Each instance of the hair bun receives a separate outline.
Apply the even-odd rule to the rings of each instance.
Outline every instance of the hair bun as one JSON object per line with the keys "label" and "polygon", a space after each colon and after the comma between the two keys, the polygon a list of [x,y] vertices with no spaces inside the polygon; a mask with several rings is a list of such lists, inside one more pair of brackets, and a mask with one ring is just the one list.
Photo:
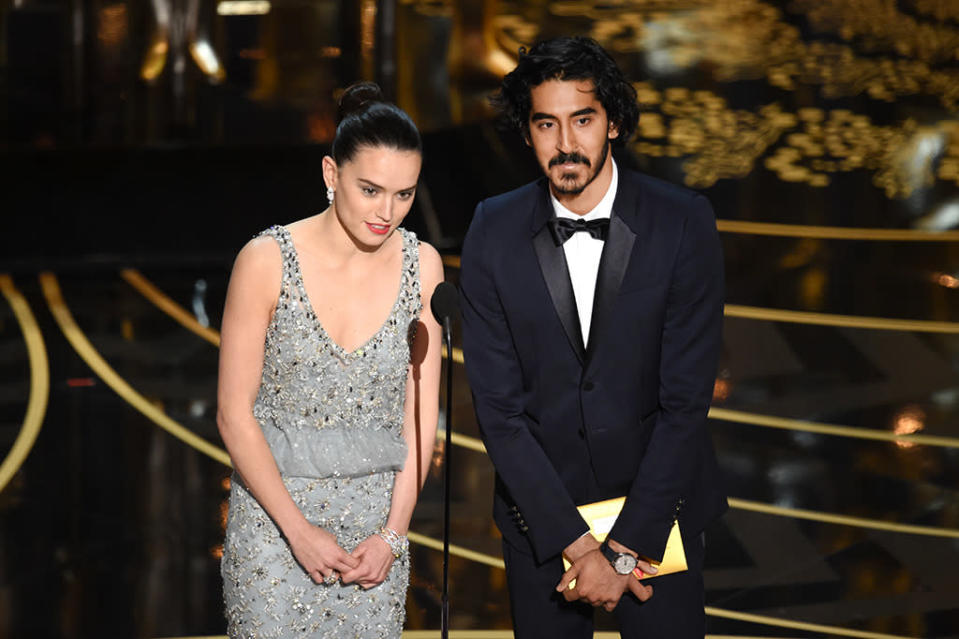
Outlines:
{"label": "hair bun", "polygon": [[384,96],[382,91],[378,85],[372,82],[358,82],[351,85],[344,90],[338,101],[337,123],[341,122],[344,118],[353,113],[362,111],[372,104],[384,101]]}

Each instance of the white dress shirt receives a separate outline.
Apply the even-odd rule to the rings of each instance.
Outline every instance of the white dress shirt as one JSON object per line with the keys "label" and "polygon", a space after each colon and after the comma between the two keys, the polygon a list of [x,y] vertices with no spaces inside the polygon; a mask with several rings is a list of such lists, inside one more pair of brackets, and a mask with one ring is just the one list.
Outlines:
{"label": "white dress shirt", "polygon": [[[563,247],[570,276],[580,322],[584,346],[587,345],[591,319],[596,282],[604,241],[596,239],[586,232],[576,232],[564,243]],[[618,184],[618,171],[615,161],[612,161],[612,177],[610,185],[606,193],[595,208],[583,215],[578,215],[565,207],[550,193],[552,204],[556,216],[587,221],[606,218],[610,218]]]}

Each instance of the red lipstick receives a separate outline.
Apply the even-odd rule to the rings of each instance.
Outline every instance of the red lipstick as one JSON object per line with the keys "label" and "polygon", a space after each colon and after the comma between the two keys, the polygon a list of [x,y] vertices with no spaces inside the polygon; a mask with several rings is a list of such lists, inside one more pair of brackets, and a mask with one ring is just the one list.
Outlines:
{"label": "red lipstick", "polygon": [[378,235],[384,235],[388,233],[390,229],[390,225],[376,225],[369,222],[365,223],[371,232]]}

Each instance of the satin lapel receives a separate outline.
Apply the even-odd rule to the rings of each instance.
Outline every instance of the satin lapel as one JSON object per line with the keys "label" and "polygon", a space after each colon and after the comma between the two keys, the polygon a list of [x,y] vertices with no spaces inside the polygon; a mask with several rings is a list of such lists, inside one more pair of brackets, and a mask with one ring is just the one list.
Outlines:
{"label": "satin lapel", "polygon": [[570,277],[563,248],[556,246],[548,227],[544,225],[532,239],[541,270],[555,308],[569,341],[581,364],[585,361],[585,353],[580,324]]}
{"label": "satin lapel", "polygon": [[609,234],[603,250],[598,271],[586,358],[587,366],[599,343],[604,334],[603,328],[612,314],[619,289],[628,265],[636,235],[628,225],[617,215],[613,215],[610,220]]}

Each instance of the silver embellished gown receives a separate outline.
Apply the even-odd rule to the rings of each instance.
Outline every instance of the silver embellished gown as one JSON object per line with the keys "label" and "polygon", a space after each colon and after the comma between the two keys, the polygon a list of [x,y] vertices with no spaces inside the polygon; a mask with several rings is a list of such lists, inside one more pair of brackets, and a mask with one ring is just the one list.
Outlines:
{"label": "silver embellished gown", "polygon": [[[263,372],[254,411],[288,490],[308,521],[333,533],[347,552],[385,525],[389,511],[395,472],[403,467],[407,449],[401,434],[411,339],[421,310],[418,242],[414,234],[398,228],[403,240],[402,277],[396,301],[386,321],[369,341],[351,353],[333,342],[318,321],[305,290],[293,242],[285,227],[275,226],[261,233],[276,239],[282,251],[282,284],[276,309],[266,334]],[[298,563],[276,525],[234,473],[221,569],[229,637],[239,638],[400,638],[402,630],[409,573],[408,556],[395,560],[385,582],[367,591],[356,585],[316,585]]]}

